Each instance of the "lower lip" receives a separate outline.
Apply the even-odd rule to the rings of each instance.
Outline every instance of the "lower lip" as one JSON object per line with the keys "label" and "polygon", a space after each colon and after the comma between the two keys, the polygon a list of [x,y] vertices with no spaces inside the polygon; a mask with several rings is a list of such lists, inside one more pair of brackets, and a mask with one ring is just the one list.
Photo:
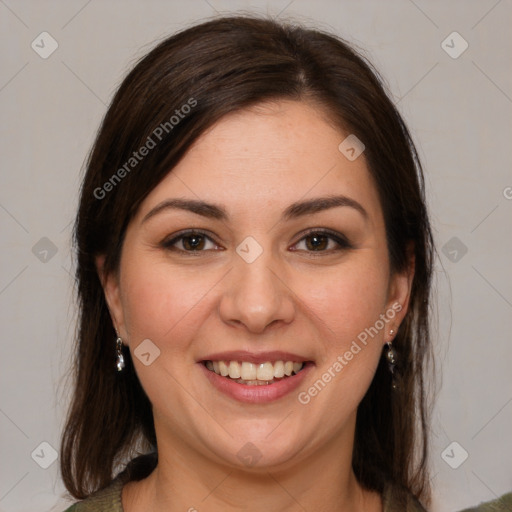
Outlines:
{"label": "lower lip", "polygon": [[252,385],[240,384],[229,378],[221,376],[210,370],[202,363],[198,363],[204,373],[214,387],[225,394],[239,401],[247,403],[266,403],[278,400],[295,390],[305,378],[314,365],[309,362],[304,365],[302,370],[298,373],[271,384],[265,385]]}

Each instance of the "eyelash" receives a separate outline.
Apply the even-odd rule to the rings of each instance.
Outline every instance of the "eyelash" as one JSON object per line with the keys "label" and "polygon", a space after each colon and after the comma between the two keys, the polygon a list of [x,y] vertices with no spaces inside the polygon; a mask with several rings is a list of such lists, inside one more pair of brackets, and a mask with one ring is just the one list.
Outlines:
{"label": "eyelash", "polygon": [[[349,241],[341,234],[325,229],[318,229],[312,228],[303,234],[303,236],[293,245],[296,245],[301,242],[309,236],[316,235],[326,236],[337,243],[339,247],[335,249],[318,251],[306,250],[313,257],[315,257],[332,254],[332,253],[353,248]],[[209,240],[215,244],[215,242],[207,232],[200,230],[186,230],[169,240],[165,240],[160,244],[164,249],[176,252],[180,252],[189,256],[198,256],[201,252],[205,252],[211,250],[186,250],[173,247],[177,242],[189,236],[197,235],[202,236]]]}

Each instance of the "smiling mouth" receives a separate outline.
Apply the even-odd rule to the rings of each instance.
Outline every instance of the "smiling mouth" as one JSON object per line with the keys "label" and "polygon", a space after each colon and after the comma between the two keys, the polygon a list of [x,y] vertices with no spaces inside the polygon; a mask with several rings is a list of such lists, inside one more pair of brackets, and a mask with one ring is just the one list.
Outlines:
{"label": "smiling mouth", "polygon": [[270,385],[298,374],[308,363],[304,362],[282,361],[268,362],[257,364],[245,361],[212,361],[208,360],[203,362],[207,369],[222,377],[232,380],[237,383],[252,386]]}

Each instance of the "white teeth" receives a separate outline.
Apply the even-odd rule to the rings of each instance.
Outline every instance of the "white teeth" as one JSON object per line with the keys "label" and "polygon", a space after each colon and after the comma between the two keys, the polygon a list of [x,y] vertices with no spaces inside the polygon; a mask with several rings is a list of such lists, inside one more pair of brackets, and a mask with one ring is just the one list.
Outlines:
{"label": "white teeth", "polygon": [[233,379],[237,379],[241,377],[240,370],[240,366],[238,362],[236,361],[231,361],[229,365],[229,377]]}
{"label": "white teeth", "polygon": [[241,367],[241,379],[249,381],[252,380],[256,380],[257,378],[257,367],[255,364],[248,362],[242,362]]}
{"label": "white teeth", "polygon": [[219,365],[220,375],[225,377],[229,375],[229,368],[225,361],[219,361]]}
{"label": "white teeth", "polygon": [[264,362],[266,363],[259,364],[257,370],[257,380],[268,381],[268,380],[272,380],[274,377],[274,370],[273,365],[269,362]]}
{"label": "white teeth", "polygon": [[280,378],[284,377],[285,373],[284,372],[284,365],[283,361],[276,361],[274,364],[274,377],[279,378]]}
{"label": "white teeth", "polygon": [[240,362],[236,361],[206,361],[206,367],[210,370],[221,376],[230,378],[238,382],[253,385],[265,383],[272,383],[275,379],[279,379],[296,374],[303,368],[304,363],[300,362],[286,361],[277,361],[273,363],[268,361],[264,363],[256,364],[245,361]]}

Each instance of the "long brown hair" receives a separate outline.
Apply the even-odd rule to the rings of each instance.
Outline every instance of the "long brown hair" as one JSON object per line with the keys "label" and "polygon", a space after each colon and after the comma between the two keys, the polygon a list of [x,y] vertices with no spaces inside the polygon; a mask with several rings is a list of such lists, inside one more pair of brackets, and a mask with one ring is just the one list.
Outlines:
{"label": "long brown hair", "polygon": [[[115,369],[115,334],[95,264],[96,255],[105,255],[104,271],[117,272],[126,227],[148,193],[169,173],[199,136],[225,115],[266,100],[285,99],[315,102],[344,133],[354,133],[366,146],[364,155],[378,191],[385,220],[391,272],[403,271],[410,262],[409,246],[414,245],[415,272],[408,311],[394,341],[399,360],[396,373],[400,389],[392,391],[390,374],[382,356],[372,383],[358,409],[352,466],[358,479],[366,488],[382,492],[387,481],[409,490],[426,504],[430,499],[427,464],[429,408],[427,398],[427,370],[430,359],[429,302],[434,247],[425,202],[423,172],[410,133],[390,98],[378,73],[364,57],[341,38],[316,30],[256,17],[237,16],[219,18],[191,27],[163,41],[138,62],[121,84],[105,116],[88,159],[74,231],[76,249],[79,316],[74,364],[74,392],[61,443],[61,470],[64,483],[71,494],[80,499],[110,484],[117,468],[134,454],[135,447],[148,451],[157,444],[150,401],[140,385],[129,353],[124,353],[126,368],[119,374]],[[151,149],[135,160],[134,153],[144,146]]]}

